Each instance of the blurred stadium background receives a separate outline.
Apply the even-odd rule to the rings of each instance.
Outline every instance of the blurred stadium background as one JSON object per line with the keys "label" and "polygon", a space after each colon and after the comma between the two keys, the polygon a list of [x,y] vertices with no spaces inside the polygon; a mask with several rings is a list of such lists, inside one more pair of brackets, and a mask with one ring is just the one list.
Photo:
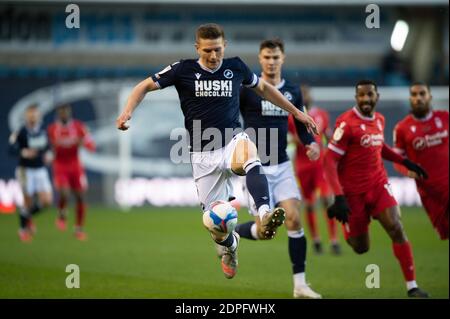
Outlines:
{"label": "blurred stadium background", "polygon": [[[201,23],[214,22],[224,25],[228,43],[226,56],[239,55],[257,74],[260,70],[257,55],[260,41],[269,37],[280,37],[285,41],[287,58],[284,68],[284,78],[310,86],[317,105],[329,111],[333,122],[337,115],[353,104],[354,84],[361,78],[371,78],[379,84],[381,96],[378,108],[387,118],[386,139],[392,145],[392,128],[409,110],[408,85],[411,81],[422,80],[431,84],[435,108],[449,109],[449,18],[448,1],[434,0],[377,0],[380,10],[380,27],[370,29],[365,26],[369,1],[345,0],[337,1],[321,0],[239,1],[212,0],[162,1],[142,0],[76,1],[80,9],[80,28],[69,29],[65,27],[67,1],[1,1],[0,6],[0,135],[0,213],[12,213],[21,201],[20,189],[14,178],[15,159],[7,154],[8,135],[22,124],[23,110],[32,102],[38,102],[46,124],[54,119],[54,108],[64,102],[72,103],[75,117],[87,122],[99,148],[95,154],[82,154],[88,173],[90,188],[88,194],[89,203],[96,206],[95,212],[140,206],[146,206],[141,212],[159,212],[154,206],[197,206],[196,192],[192,182],[190,164],[175,164],[169,159],[170,148],[176,141],[170,139],[171,129],[184,126],[175,90],[168,89],[147,96],[132,121],[132,130],[127,134],[120,134],[115,128],[114,121],[130,90],[138,81],[160,70],[168,64],[183,58],[196,57],[193,45],[195,28]],[[399,177],[388,163],[387,167],[398,201],[405,206],[421,206],[413,181]],[[394,27],[398,21],[405,21],[409,28],[404,46],[400,49],[392,42]],[[0,226],[13,228],[2,240],[15,234],[11,217],[0,217]],[[441,249],[425,215],[418,218]],[[447,273],[446,287],[448,296],[448,249],[442,267]],[[95,233],[94,222],[88,217],[88,232]],[[14,257],[1,254],[7,261],[14,263]],[[202,231],[199,217],[197,231]]]}

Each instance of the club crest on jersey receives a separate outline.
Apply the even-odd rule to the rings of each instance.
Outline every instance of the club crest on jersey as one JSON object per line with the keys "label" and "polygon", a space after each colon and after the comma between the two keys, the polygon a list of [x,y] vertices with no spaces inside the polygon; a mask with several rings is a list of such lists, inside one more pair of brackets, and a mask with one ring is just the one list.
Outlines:
{"label": "club crest on jersey", "polygon": [[360,127],[364,132],[366,130],[366,126],[363,122],[360,126]]}
{"label": "club crest on jersey", "polygon": [[287,91],[282,94],[290,101],[294,100],[293,99],[293,97],[291,93]]}
{"label": "club crest on jersey", "polygon": [[345,122],[341,122],[339,126],[340,127],[337,127],[333,135],[333,140],[337,142],[338,141],[343,137],[344,131],[343,127],[344,128],[346,124]]}
{"label": "club crest on jersey", "polygon": [[411,130],[414,134],[416,131],[416,126],[414,125],[410,127]]}
{"label": "club crest on jersey", "polygon": [[225,78],[229,79],[233,78],[233,72],[231,70],[227,69],[226,69],[223,74]]}

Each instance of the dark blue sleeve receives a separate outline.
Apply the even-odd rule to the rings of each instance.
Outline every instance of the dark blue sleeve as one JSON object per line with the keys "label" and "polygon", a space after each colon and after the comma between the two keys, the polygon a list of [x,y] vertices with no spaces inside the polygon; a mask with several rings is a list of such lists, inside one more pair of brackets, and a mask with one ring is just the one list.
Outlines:
{"label": "dark blue sleeve", "polygon": [[[308,131],[305,125],[301,122],[294,118],[294,121],[297,133],[299,138],[304,145],[308,145],[314,142],[315,142],[314,136],[310,133]],[[298,94],[297,99],[296,99],[294,104],[300,111],[304,112],[303,100],[302,96],[301,91],[302,90],[298,89]]]}
{"label": "dark blue sleeve", "polygon": [[151,76],[152,80],[156,83],[159,88],[162,89],[166,87],[174,85],[176,82],[177,76],[177,72],[181,64],[181,61],[172,64],[168,66],[161,71]]}
{"label": "dark blue sleeve", "polygon": [[257,86],[259,79],[257,75],[253,73],[247,65],[239,58],[237,58],[239,62],[241,65],[241,69],[243,73],[243,80],[242,84],[246,87],[252,88]]}

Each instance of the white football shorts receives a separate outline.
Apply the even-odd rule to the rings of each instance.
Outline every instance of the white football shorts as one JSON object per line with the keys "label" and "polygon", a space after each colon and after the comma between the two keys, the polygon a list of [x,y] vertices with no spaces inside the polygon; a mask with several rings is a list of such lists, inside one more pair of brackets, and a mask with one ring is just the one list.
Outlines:
{"label": "white football shorts", "polygon": [[200,203],[203,211],[207,210],[214,201],[221,200],[228,201],[230,196],[233,194],[233,188],[231,178],[234,174],[231,169],[232,158],[235,147],[240,140],[250,140],[247,134],[242,132],[233,137],[233,138],[227,145],[222,148],[213,151],[203,152],[191,152],[191,159],[194,181],[195,182]]}
{"label": "white football shorts", "polygon": [[22,189],[26,194],[31,196],[38,193],[43,192],[47,193],[52,192],[52,188],[47,169],[44,167],[37,168],[21,167],[16,167],[16,178],[21,186]]}

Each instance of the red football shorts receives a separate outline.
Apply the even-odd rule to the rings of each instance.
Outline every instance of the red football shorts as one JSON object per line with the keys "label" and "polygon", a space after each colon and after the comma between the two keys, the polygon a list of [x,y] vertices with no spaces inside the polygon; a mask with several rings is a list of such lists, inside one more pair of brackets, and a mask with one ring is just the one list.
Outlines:
{"label": "red football shorts", "polygon": [[297,176],[300,183],[302,196],[305,201],[309,203],[314,203],[315,199],[316,192],[319,191],[321,197],[326,197],[331,196],[330,188],[325,178],[323,166],[318,166],[312,169],[302,170],[297,170]]}
{"label": "red football shorts", "polygon": [[58,190],[65,189],[71,189],[75,191],[85,191],[88,185],[86,176],[83,168],[79,166],[58,166],[56,164],[53,168],[53,176],[55,188]]}
{"label": "red football shorts", "polygon": [[348,219],[347,237],[356,237],[368,232],[368,227],[372,218],[375,217],[386,209],[398,205],[398,204],[393,195],[391,188],[389,184],[378,184],[365,193],[345,195],[351,212]]}

